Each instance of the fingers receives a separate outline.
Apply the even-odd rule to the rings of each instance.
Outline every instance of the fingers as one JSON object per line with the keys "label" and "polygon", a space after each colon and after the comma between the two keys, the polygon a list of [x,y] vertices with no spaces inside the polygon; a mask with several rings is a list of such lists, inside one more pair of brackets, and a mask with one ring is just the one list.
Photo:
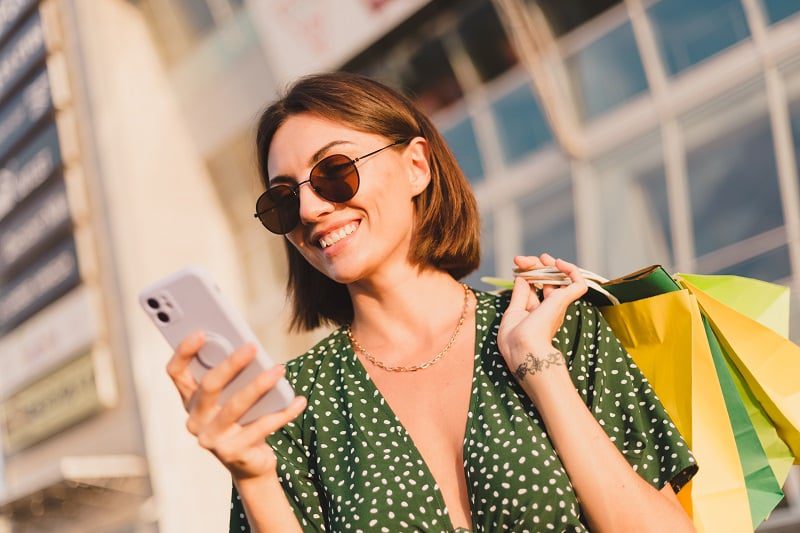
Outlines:
{"label": "fingers", "polygon": [[199,385],[196,395],[192,400],[191,417],[203,419],[213,411],[219,395],[227,384],[255,357],[256,347],[248,342],[233,352],[219,364],[205,374]]}
{"label": "fingers", "polygon": [[240,434],[243,441],[251,444],[262,440],[296,418],[305,408],[307,404],[307,399],[303,396],[296,396],[289,405],[283,410],[268,414],[261,417],[244,427]]}
{"label": "fingers", "polygon": [[186,337],[180,344],[169,361],[166,367],[167,372],[178,390],[183,402],[184,406],[188,407],[190,399],[197,388],[197,384],[190,372],[188,366],[191,360],[196,354],[202,346],[205,340],[205,336],[203,330],[198,330]]}
{"label": "fingers", "polygon": [[558,259],[556,264],[557,268],[569,276],[572,283],[564,288],[564,289],[570,293],[570,297],[574,300],[578,298],[587,292],[588,286],[585,279],[581,273],[579,267],[562,259]]}
{"label": "fingers", "polygon": [[530,270],[536,268],[541,268],[544,266],[538,257],[534,256],[515,256],[514,259],[517,269],[519,272]]}
{"label": "fingers", "polygon": [[265,394],[273,388],[280,378],[285,375],[285,367],[279,364],[260,374],[250,383],[231,397],[222,407],[213,421],[211,425],[211,430],[226,428],[240,419],[243,414]]}
{"label": "fingers", "polygon": [[510,312],[523,312],[527,311],[529,294],[533,291],[527,281],[521,277],[515,277],[514,286],[506,313]]}
{"label": "fingers", "polygon": [[538,296],[534,288],[530,288],[530,284],[528,284],[530,289],[529,295],[526,304],[526,310],[530,312],[538,307],[540,303]]}

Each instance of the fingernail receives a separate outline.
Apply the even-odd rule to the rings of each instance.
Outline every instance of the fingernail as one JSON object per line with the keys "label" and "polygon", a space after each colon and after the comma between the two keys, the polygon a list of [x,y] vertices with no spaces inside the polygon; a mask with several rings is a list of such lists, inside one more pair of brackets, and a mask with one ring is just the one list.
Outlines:
{"label": "fingernail", "polygon": [[197,330],[192,336],[192,342],[195,343],[202,341],[204,338],[204,331],[202,330]]}

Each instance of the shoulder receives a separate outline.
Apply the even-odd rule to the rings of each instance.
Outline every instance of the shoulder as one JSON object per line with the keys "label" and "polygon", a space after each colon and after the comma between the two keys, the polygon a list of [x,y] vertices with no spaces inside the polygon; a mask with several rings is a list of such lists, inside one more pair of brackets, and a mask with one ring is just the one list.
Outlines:
{"label": "shoulder", "polygon": [[286,371],[285,377],[290,383],[297,394],[307,395],[314,386],[318,375],[323,368],[332,364],[345,347],[346,336],[342,328],[338,328],[319,341],[307,351],[291,359],[284,364]]}

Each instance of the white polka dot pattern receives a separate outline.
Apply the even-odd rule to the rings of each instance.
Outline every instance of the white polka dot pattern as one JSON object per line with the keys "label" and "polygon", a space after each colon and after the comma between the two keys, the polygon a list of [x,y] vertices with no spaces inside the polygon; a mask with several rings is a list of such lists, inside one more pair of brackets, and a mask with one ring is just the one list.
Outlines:
{"label": "white polka dot pattern", "polygon": [[[280,482],[305,531],[447,531],[454,531],[440,491],[417,448],[366,373],[341,327],[304,354],[286,363],[286,376],[297,392],[308,397],[308,407],[302,416],[267,439],[278,456]],[[569,478],[550,441],[538,411],[510,373],[495,343],[499,322],[510,295],[475,291],[478,301],[476,320],[476,345],[470,408],[464,444],[464,467],[469,493],[474,531],[589,531]],[[581,299],[571,305],[553,344],[564,352],[573,382],[592,413],[632,466],[648,483],[660,489],[669,481],[677,491],[698,471],[694,458],[650,386],[595,307]],[[230,532],[249,531],[243,507],[234,488],[231,505]]]}

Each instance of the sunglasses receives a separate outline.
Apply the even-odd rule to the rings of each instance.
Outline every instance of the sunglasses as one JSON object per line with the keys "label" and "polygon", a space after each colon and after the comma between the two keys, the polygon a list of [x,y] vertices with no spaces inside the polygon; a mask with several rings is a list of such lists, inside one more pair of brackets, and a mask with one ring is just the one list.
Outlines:
{"label": "sunglasses", "polygon": [[341,154],[332,154],[322,159],[312,167],[308,179],[293,185],[280,184],[267,189],[257,200],[255,217],[259,219],[266,229],[276,234],[286,234],[295,228],[300,222],[300,208],[299,187],[308,182],[317,195],[330,202],[341,203],[352,199],[359,189],[360,179],[356,163],[361,160],[394,146],[406,143],[411,139],[403,139],[361,156],[354,159]]}

